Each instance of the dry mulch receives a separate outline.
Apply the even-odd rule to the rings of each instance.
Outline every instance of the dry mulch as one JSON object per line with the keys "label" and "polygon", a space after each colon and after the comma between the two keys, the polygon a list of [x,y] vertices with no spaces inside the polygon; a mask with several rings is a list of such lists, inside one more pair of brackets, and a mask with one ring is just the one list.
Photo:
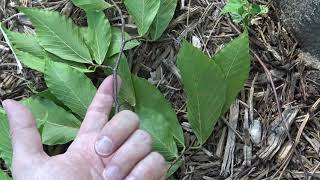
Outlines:
{"label": "dry mulch", "polygon": [[[228,16],[219,16],[225,0],[180,0],[175,17],[164,36],[157,42],[144,42],[137,48],[126,52],[129,62],[132,67],[132,72],[148,79],[155,84],[173,105],[185,131],[186,143],[188,148],[183,156],[183,163],[181,167],[170,179],[262,179],[315,179],[320,178],[319,165],[320,135],[319,110],[318,106],[320,102],[320,72],[305,66],[300,58],[299,45],[284,28],[275,9],[269,3],[270,11],[268,15],[256,19],[249,32],[252,58],[252,65],[250,77],[239,96],[239,104],[216,125],[213,135],[201,149],[191,149],[195,142],[195,137],[186,118],[186,98],[183,92],[175,64],[176,55],[179,47],[179,43],[183,38],[200,41],[203,51],[211,56],[229,42],[241,32],[241,27],[233,23]],[[31,96],[34,92],[46,89],[41,74],[25,68],[22,74],[17,74],[15,59],[0,33],[0,101],[9,98],[18,100]],[[17,13],[16,6],[20,5],[49,8],[53,10],[61,11],[73,18],[78,25],[85,25],[84,12],[72,6],[65,0],[51,2],[24,0],[17,2],[5,0],[0,2],[0,21],[7,20],[5,24],[13,30],[21,32],[30,30],[30,23],[25,17],[15,17],[8,19]],[[136,33],[136,29],[130,17],[126,16],[126,30],[132,34]],[[107,12],[112,24],[119,26],[119,18],[115,12]],[[283,114],[283,119],[289,126],[288,130],[279,118],[278,106]],[[269,77],[271,78],[275,86],[277,96],[273,92]],[[290,134],[294,149],[286,133],[287,129]],[[93,80],[101,80],[104,76],[97,75]],[[265,65],[268,70],[263,69],[261,65]],[[250,128],[248,124],[258,125]],[[258,2],[267,4],[264,0]],[[277,105],[276,97],[280,100]],[[123,8],[124,14],[128,13]]]}

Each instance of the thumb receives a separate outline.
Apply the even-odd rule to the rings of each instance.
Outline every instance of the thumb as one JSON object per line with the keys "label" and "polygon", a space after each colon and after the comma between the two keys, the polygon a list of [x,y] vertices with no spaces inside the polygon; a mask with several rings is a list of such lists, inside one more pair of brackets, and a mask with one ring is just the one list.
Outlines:
{"label": "thumb", "polygon": [[22,161],[25,161],[25,157],[31,157],[36,154],[43,153],[43,149],[40,136],[38,131],[36,125],[34,118],[31,112],[25,107],[17,102],[13,100],[5,100],[2,104],[8,116],[11,136],[13,152],[13,159],[18,158],[18,159],[23,158]]}

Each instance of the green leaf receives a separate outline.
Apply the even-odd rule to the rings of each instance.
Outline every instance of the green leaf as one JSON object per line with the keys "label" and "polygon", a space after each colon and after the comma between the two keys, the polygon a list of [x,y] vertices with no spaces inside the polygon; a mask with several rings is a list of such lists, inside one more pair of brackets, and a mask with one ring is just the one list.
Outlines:
{"label": "green leaf", "polygon": [[72,22],[72,20],[62,15],[57,12],[32,8],[19,8],[21,12],[27,15],[31,20],[36,30],[37,35],[41,46],[47,51],[63,59],[83,63],[88,63],[92,64],[90,53],[84,42],[84,38],[81,36],[79,28]]}
{"label": "green leaf", "polygon": [[188,119],[191,125],[194,132],[197,137],[201,146],[208,139],[212,132],[215,124],[217,122],[224,104],[225,102],[225,98],[226,84],[224,79],[224,75],[220,68],[214,61],[210,61],[210,58],[204,54],[197,48],[196,48],[191,44],[185,41],[182,47],[179,52],[178,57],[177,63],[179,68],[181,72],[182,80],[187,97]]}
{"label": "green leaf", "polygon": [[45,66],[47,61],[52,61],[59,62],[67,64],[74,69],[85,73],[93,72],[93,70],[89,70],[85,65],[80,63],[69,61],[65,61],[62,59],[56,56],[51,54],[47,54],[48,56],[49,57],[39,58],[29,53],[17,50],[15,50],[16,55],[23,64],[29,68],[40,72],[43,73],[45,72]]}
{"label": "green leaf", "polygon": [[87,12],[88,30],[89,46],[91,49],[93,53],[93,58],[97,63],[101,65],[105,59],[111,40],[111,35],[112,35],[109,21],[106,19],[105,14],[101,11],[97,11],[99,12]]}
{"label": "green leaf", "polygon": [[10,168],[12,164],[12,150],[10,133],[9,129],[9,125],[5,111],[2,109],[0,109],[0,156],[5,162],[6,166]]}
{"label": "green leaf", "polygon": [[224,7],[222,11],[222,14],[229,13],[238,13],[239,9],[243,7],[245,5],[240,1],[242,0],[229,0]]}
{"label": "green leaf", "polygon": [[7,44],[12,51],[12,55],[13,53],[15,60],[16,58],[17,66],[18,73],[22,73],[21,71],[23,68],[20,61],[16,55],[14,51],[13,45],[12,44],[10,40],[7,35],[6,30],[6,29],[0,21],[0,31],[2,34],[4,39],[7,43]]}
{"label": "green leaf", "polygon": [[252,4],[251,7],[251,13],[255,15],[267,14],[269,12],[269,8],[267,6],[263,5]]}
{"label": "green leaf", "polygon": [[213,59],[221,68],[224,73],[225,79],[227,85],[226,96],[225,104],[222,113],[226,112],[242,88],[247,79],[249,75],[250,67],[249,41],[248,33],[246,32],[237,38],[232,41],[228,44],[213,57]]}
{"label": "green leaf", "polygon": [[39,98],[29,98],[20,102],[30,109],[36,119],[38,128],[41,129],[42,144],[51,145],[64,144],[69,142],[73,140],[76,136],[77,132],[80,127],[81,123],[74,115],[68,112],[61,107],[60,107],[53,102],[47,99]]}
{"label": "green leaf", "polygon": [[85,65],[76,62],[70,61],[66,61],[52,54],[45,51],[40,45],[36,36],[31,34],[24,33],[20,33],[7,30],[6,28],[2,27],[3,29],[10,41],[13,46],[13,50],[15,53],[18,59],[27,67],[38,71],[44,73],[45,64],[47,60],[51,60],[65,63],[82,72],[92,72],[92,70],[88,70]]}
{"label": "green leaf", "polygon": [[233,23],[234,22],[238,24],[244,20],[243,16],[241,14],[237,13],[230,13]]}
{"label": "green leaf", "polygon": [[45,75],[45,80],[50,92],[54,95],[75,113],[79,115],[82,119],[85,116],[87,109],[91,102],[96,92],[96,89],[89,78],[82,73],[76,70],[65,64],[54,62],[48,62],[46,66]]}
{"label": "green leaf", "polygon": [[1,170],[0,171],[0,179],[3,180],[11,180],[13,179],[6,174],[6,173]]}
{"label": "green leaf", "polygon": [[138,28],[138,31],[141,36],[145,35],[148,31],[157,14],[160,7],[160,0],[124,0],[124,3],[129,13],[132,17]]}
{"label": "green leaf", "polygon": [[160,0],[160,7],[158,12],[149,30],[149,34],[152,40],[156,40],[161,37],[161,36],[166,29],[173,17],[177,4],[177,0]]}
{"label": "green leaf", "polygon": [[[122,55],[122,58],[121,58],[118,70],[118,74],[121,78],[122,83],[120,91],[119,96],[122,102],[121,104],[126,103],[133,107],[136,105],[135,94],[134,90],[131,76],[131,72],[126,58],[125,55]],[[114,55],[113,57],[107,59],[105,63],[105,64],[109,66],[114,67],[117,59],[118,57],[118,55]],[[110,71],[106,73],[109,75],[113,73]]]}
{"label": "green leaf", "polygon": [[167,167],[171,167],[170,168],[167,172],[166,177],[168,178],[174,174],[179,168],[182,164],[183,160],[181,159],[177,161],[173,164],[171,163],[173,162],[167,162]]}
{"label": "green leaf", "polygon": [[261,10],[260,6],[256,4],[252,4],[251,7],[251,12],[255,14],[259,14],[261,11]]}
{"label": "green leaf", "polygon": [[34,70],[44,73],[45,66],[47,58],[40,58],[29,53],[17,50],[15,50],[16,55],[21,62],[26,66]]}
{"label": "green leaf", "polygon": [[46,89],[46,90],[36,93],[35,97],[44,98],[53,102],[57,105],[68,111],[71,110],[68,107],[63,104],[63,102],[58,99],[51,93],[49,89]]}
{"label": "green leaf", "polygon": [[89,41],[90,43],[88,31],[88,27],[80,27],[80,33],[82,37],[83,35],[84,40],[88,47]]}
{"label": "green leaf", "polygon": [[73,4],[78,7],[86,11],[101,11],[110,7],[111,7],[111,5],[103,0],[72,0]]}
{"label": "green leaf", "polygon": [[68,65],[74,69],[84,73],[87,73],[94,72],[94,70],[88,69],[85,64],[80,63],[72,61],[66,61],[55,55],[50,53],[47,53],[48,57],[48,61],[51,61],[63,63]]}
{"label": "green leaf", "polygon": [[[91,73],[95,71],[94,69],[87,68],[86,65],[80,63],[74,62],[68,61],[70,62],[64,62],[64,63],[68,65],[72,68],[80,72],[85,73]],[[60,62],[58,61],[56,61],[56,62]],[[60,61],[61,62],[62,62],[64,61]]]}
{"label": "green leaf", "polygon": [[33,34],[21,33],[10,31],[3,27],[4,30],[6,34],[14,48],[15,49],[16,49],[23,52],[28,53],[38,58],[42,58],[46,57],[46,53],[42,47],[39,44],[37,37],[34,35]]}
{"label": "green leaf", "polygon": [[[107,57],[110,57],[114,55],[119,53],[120,52],[121,44],[121,39],[122,33],[120,29],[115,27],[112,27],[112,38],[111,42],[107,55]],[[140,44],[137,40],[132,40],[128,42],[127,42],[125,47],[124,50],[132,49]],[[125,40],[127,40],[131,39],[131,36],[127,33],[125,31]]]}
{"label": "green leaf", "polygon": [[175,139],[180,143],[184,144],[184,139],[182,130],[175,113],[170,105],[160,92],[146,80],[133,76],[133,82],[136,95],[136,101],[135,112],[139,115],[140,119],[140,124],[141,128],[147,131],[152,135],[154,144],[153,145],[155,150],[159,152],[169,161],[178,157],[178,153],[176,144]]}
{"label": "green leaf", "polygon": [[269,8],[267,6],[263,5],[259,5],[260,9],[260,12],[257,14],[267,14],[269,12]]}

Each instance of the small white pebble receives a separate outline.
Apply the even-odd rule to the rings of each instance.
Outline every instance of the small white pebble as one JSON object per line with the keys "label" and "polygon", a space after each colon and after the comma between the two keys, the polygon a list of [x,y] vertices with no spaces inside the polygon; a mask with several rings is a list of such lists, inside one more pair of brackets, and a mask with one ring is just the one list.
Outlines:
{"label": "small white pebble", "polygon": [[0,50],[3,50],[7,52],[8,50],[9,52],[9,48],[4,46],[0,44]]}
{"label": "small white pebble", "polygon": [[194,47],[201,49],[202,46],[201,41],[197,36],[192,36],[192,43]]}

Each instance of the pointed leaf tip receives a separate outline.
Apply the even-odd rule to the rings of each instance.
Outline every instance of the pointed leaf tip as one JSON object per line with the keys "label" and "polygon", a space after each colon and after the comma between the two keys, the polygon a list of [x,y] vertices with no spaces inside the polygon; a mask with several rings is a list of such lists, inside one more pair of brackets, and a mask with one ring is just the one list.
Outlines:
{"label": "pointed leaf tip", "polygon": [[148,31],[156,16],[159,10],[160,6],[160,0],[124,0],[124,3],[129,13],[132,17],[138,28],[138,31],[141,36],[145,35]]}
{"label": "pointed leaf tip", "polygon": [[111,34],[112,36],[111,28],[110,24],[105,15],[102,11],[97,11],[99,12],[87,12],[88,30],[88,35],[89,43],[91,50],[93,53],[93,58],[97,63],[101,65],[104,61],[107,54],[108,50],[111,40]]}
{"label": "pointed leaf tip", "polygon": [[222,113],[225,113],[229,108],[232,103],[237,96],[240,91],[243,87],[249,75],[250,67],[249,41],[248,33],[245,32],[229,43],[212,58],[221,68],[224,73],[225,79],[227,85],[226,96],[226,101]]}
{"label": "pointed leaf tip", "polygon": [[28,16],[36,30],[37,37],[38,37],[40,45],[47,51],[63,59],[76,62],[92,64],[91,56],[89,50],[86,45],[83,38],[80,33],[80,29],[73,23],[71,19],[58,13],[58,12],[40,9],[34,8],[19,8],[19,10]]}

